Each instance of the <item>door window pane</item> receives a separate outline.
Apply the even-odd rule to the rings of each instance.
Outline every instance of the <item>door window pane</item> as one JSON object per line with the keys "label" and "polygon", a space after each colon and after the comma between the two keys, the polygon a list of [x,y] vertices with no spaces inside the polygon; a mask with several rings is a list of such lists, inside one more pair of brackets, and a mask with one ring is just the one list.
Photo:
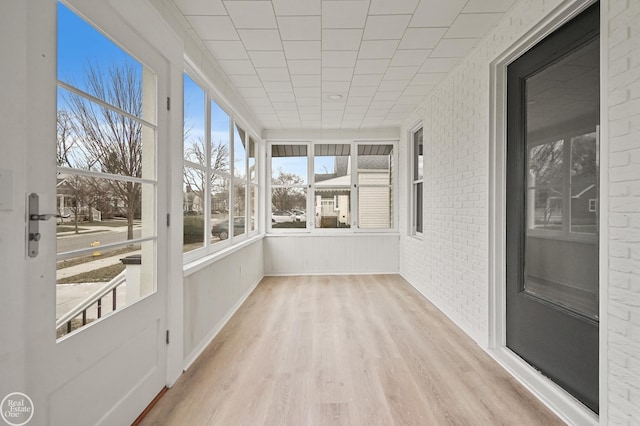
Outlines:
{"label": "door window pane", "polygon": [[597,238],[598,170],[597,164],[598,150],[596,134],[599,114],[598,72],[599,56],[599,42],[595,40],[526,79],[526,134],[528,158],[527,173],[526,221],[528,230],[525,245],[525,270],[524,291],[590,317],[597,318],[599,298],[598,285],[598,242]]}

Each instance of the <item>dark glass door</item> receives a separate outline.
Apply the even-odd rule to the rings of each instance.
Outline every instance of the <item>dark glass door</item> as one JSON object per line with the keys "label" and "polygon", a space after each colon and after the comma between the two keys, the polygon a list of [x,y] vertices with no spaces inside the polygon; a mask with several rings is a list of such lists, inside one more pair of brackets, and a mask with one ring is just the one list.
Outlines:
{"label": "dark glass door", "polygon": [[508,66],[507,109],[507,260],[507,346],[521,357],[570,393],[596,413],[598,409],[598,323],[599,290],[598,273],[599,145],[599,5],[595,4],[549,36]]}

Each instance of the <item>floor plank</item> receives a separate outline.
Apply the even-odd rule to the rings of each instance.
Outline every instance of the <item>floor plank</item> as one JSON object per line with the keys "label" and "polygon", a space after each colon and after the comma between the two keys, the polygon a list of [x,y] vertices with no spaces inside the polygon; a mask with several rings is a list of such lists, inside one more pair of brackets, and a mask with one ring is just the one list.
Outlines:
{"label": "floor plank", "polygon": [[142,420],[142,425],[429,425],[559,425],[564,424],[509,375],[470,339],[400,277],[395,275],[266,277],[200,357]]}

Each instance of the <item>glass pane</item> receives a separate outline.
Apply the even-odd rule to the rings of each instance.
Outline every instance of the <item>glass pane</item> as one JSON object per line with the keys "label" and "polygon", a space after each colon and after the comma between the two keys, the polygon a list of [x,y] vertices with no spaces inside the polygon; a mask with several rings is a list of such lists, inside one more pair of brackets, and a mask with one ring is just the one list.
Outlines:
{"label": "glass pane", "polygon": [[216,243],[229,238],[229,201],[230,197],[229,188],[229,178],[218,175],[212,175],[211,198],[211,213],[212,235],[211,242]]}
{"label": "glass pane", "polygon": [[211,168],[218,173],[230,173],[230,118],[213,100],[211,103],[211,141],[212,145],[211,154]]}
{"label": "glass pane", "polygon": [[57,220],[57,253],[61,253],[101,246],[107,244],[123,242],[148,235],[148,229],[154,229],[154,186],[149,184],[132,183],[100,178],[89,177],[73,174],[59,173],[57,179],[57,213],[61,216]]}
{"label": "glass pane", "polygon": [[423,182],[418,182],[420,183],[415,184],[414,188],[415,194],[414,193],[415,201],[415,209],[414,213],[415,229],[416,232],[421,233],[423,232]]}
{"label": "glass pane", "polygon": [[307,159],[307,145],[272,145],[272,152],[271,166],[272,172],[272,185],[306,185],[307,181],[307,172],[308,168]]}
{"label": "glass pane", "polygon": [[248,163],[249,171],[249,179],[251,182],[258,183],[258,176],[256,166],[256,146],[255,142],[253,138],[249,137]]}
{"label": "glass pane", "polygon": [[272,228],[306,228],[307,219],[306,214],[306,208],[307,192],[306,188],[278,187],[272,189],[272,214],[271,216]]}
{"label": "glass pane", "polygon": [[392,207],[391,192],[391,188],[387,186],[381,186],[377,187],[371,186],[360,186],[358,189],[358,227],[362,229],[388,229],[393,226],[391,218]]}
{"label": "glass pane", "polygon": [[204,216],[205,202],[204,195],[206,190],[204,185],[205,171],[190,167],[184,167],[183,180],[183,251],[186,252],[203,246],[205,233],[204,228],[205,223]]}
{"label": "glass pane", "polygon": [[358,227],[362,229],[388,229],[392,227],[392,215],[393,203],[391,187],[392,183],[392,171],[393,145],[358,145],[358,222]]}
{"label": "glass pane", "polygon": [[233,235],[237,236],[245,233],[246,231],[245,221],[246,211],[246,184],[240,182],[235,184],[234,185],[234,213],[233,222],[234,230]]}
{"label": "glass pane", "polygon": [[563,217],[564,167],[564,141],[559,141],[542,144],[530,147],[528,161],[528,204],[533,211],[529,213],[529,228],[562,231],[564,222]]}
{"label": "glass pane", "polygon": [[421,127],[414,135],[414,180],[419,180],[423,178],[423,163],[424,165],[423,156],[423,130]]}
{"label": "glass pane", "polygon": [[[57,162],[60,166],[139,178],[155,179],[155,162],[145,162],[143,167],[142,154],[153,159],[155,148],[155,130],[139,122],[58,86],[57,137]],[[114,88],[106,86],[103,90],[111,90]]]}
{"label": "glass pane", "polygon": [[314,202],[315,210],[315,228],[350,228],[351,220],[351,208],[350,204],[351,192],[348,187],[334,188],[324,187],[321,189],[316,189]]}
{"label": "glass pane", "polygon": [[571,143],[571,232],[578,233],[597,234],[598,195],[598,166],[596,132],[594,132],[572,138]]}
{"label": "glass pane", "polygon": [[316,187],[325,186],[345,186],[350,187],[351,183],[350,144],[319,144],[314,146],[314,180]]}
{"label": "glass pane", "polygon": [[[57,78],[61,81],[92,95],[105,102],[139,118],[143,117],[142,101],[143,83],[142,85],[143,66],[112,41],[58,1],[57,64]],[[59,105],[65,104],[59,95],[58,100]],[[147,121],[155,123],[155,116],[151,120],[146,117]],[[152,87],[156,86],[150,81],[146,82]]]}
{"label": "glass pane", "polygon": [[598,149],[595,132],[598,124],[599,110],[599,45],[596,39],[527,79],[526,84],[526,132],[528,156],[528,179],[525,218],[529,231],[526,237],[524,291],[590,317],[597,318],[599,298],[598,287],[597,192],[598,172],[597,167]]}
{"label": "glass pane", "polygon": [[206,166],[206,155],[205,120],[205,93],[186,73],[184,75],[184,158],[190,161]]}
{"label": "glass pane", "polygon": [[241,178],[246,179],[246,132],[242,129],[236,125],[234,127],[234,175]]}

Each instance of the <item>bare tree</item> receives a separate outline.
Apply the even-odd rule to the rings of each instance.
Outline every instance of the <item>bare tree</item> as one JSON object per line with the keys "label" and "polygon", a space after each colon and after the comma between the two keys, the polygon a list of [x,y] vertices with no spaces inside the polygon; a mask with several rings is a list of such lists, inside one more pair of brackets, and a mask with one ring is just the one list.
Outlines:
{"label": "bare tree", "polygon": [[[216,175],[215,172],[229,173],[229,150],[228,145],[220,141],[212,145],[211,154],[211,168],[214,173],[210,177],[210,186],[212,190],[220,186],[220,175]],[[196,195],[202,200],[204,200],[206,178],[204,170],[186,167],[183,169],[185,185]],[[185,151],[185,160],[186,160],[204,167],[207,163],[206,150],[206,141],[201,137],[197,137]]]}
{"label": "bare tree", "polygon": [[[90,169],[97,168],[101,172],[139,178],[142,177],[142,124],[113,109],[100,104],[90,102],[87,98],[74,93],[67,93],[64,98],[69,109],[67,117],[71,120],[77,146],[82,153],[82,162],[73,166],[85,166]],[[104,72],[100,67],[89,64],[86,69],[83,90],[102,101],[136,117],[142,117],[142,84],[140,75],[130,64],[113,64]],[[115,197],[123,202],[128,226],[128,239],[133,239],[133,221],[141,206],[141,184],[114,180],[106,180],[109,189]]]}
{"label": "bare tree", "polygon": [[294,208],[300,208],[300,206],[305,206],[306,198],[302,189],[295,186],[304,184],[304,179],[298,175],[284,172],[281,167],[278,170],[278,176],[272,178],[272,185],[275,185],[272,189],[272,199],[273,207],[278,210],[288,211]]}

